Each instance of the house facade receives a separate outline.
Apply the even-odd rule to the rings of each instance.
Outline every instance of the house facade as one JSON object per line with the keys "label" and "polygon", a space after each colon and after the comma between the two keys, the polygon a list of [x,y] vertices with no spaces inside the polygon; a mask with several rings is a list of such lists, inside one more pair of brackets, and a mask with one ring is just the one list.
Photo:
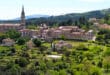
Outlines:
{"label": "house facade", "polygon": [[86,31],[82,29],[78,28],[80,27],[74,26],[61,26],[57,28],[50,28],[42,30],[42,34],[41,32],[42,37],[47,39],[48,37],[51,38],[49,37],[56,39],[62,38],[60,37],[63,35],[65,39],[69,39],[82,40],[93,40],[93,39],[95,35],[93,31],[93,30]]}
{"label": "house facade", "polygon": [[13,40],[9,38],[5,39],[2,40],[2,45],[5,46],[13,46],[15,44],[14,40]]}

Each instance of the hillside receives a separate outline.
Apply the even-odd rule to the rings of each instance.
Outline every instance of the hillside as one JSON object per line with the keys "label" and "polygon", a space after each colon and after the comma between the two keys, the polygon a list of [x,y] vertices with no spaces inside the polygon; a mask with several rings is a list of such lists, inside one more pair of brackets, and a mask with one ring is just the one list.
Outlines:
{"label": "hillside", "polygon": [[[44,15],[36,14],[38,15],[34,14],[36,15],[30,15],[26,16],[26,19],[37,18],[38,18],[45,17],[43,18],[51,17],[48,15]],[[12,20],[20,20],[20,17],[16,18]]]}
{"label": "hillside", "polygon": [[[64,22],[70,20],[75,21],[79,19],[79,18],[83,16],[84,17],[87,19],[92,18],[98,18],[99,19],[104,17],[106,15],[104,14],[109,14],[110,13],[110,9],[102,9],[104,10],[99,10],[93,11],[82,13],[74,13],[62,15],[56,16],[50,16],[46,15],[42,16],[43,15],[39,16],[35,16],[37,15],[32,16],[32,15],[26,17],[27,21],[27,24],[36,24],[45,23],[49,23],[50,25],[56,23]],[[9,22],[13,23],[11,22],[16,23],[20,21],[16,19],[17,20],[13,20],[3,21],[4,20],[0,21],[0,23],[4,23],[8,22],[9,24]]]}
{"label": "hillside", "polygon": [[[101,44],[101,42],[95,41],[97,42],[87,41],[83,41],[67,40],[63,41],[57,40],[57,39],[52,42],[41,41],[40,39],[34,39],[32,40],[28,38],[24,37],[21,38],[21,37],[17,32],[12,30],[12,31],[5,34],[1,34],[0,38],[1,37],[3,37],[2,35],[6,35],[5,38],[8,38],[9,41],[8,35],[11,37],[13,37],[13,39],[9,39],[15,41],[14,40],[15,38],[16,43],[10,46],[7,46],[7,44],[1,44],[0,47],[0,75],[110,75],[110,70],[109,72],[110,67],[108,67],[110,60],[110,42],[109,42],[105,44]],[[105,32],[103,35],[108,35],[108,30],[106,34]],[[57,47],[55,46],[59,44],[60,46]],[[67,46],[70,45],[71,45],[71,47]],[[102,34],[102,31],[101,32],[100,34]],[[107,41],[109,40],[108,38]],[[69,45],[64,45],[67,44]],[[1,40],[3,40],[2,38]],[[12,34],[13,33],[15,34]],[[15,36],[16,35],[18,36]],[[63,43],[60,43],[61,42]]]}

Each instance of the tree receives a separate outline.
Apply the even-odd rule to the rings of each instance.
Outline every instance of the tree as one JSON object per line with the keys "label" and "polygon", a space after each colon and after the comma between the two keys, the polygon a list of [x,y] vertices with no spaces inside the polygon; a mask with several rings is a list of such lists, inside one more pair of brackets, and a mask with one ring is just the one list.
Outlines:
{"label": "tree", "polygon": [[59,26],[63,26],[61,25],[65,26],[68,24],[64,21],[63,21],[59,23]]}
{"label": "tree", "polygon": [[9,70],[9,75],[20,75],[21,73],[21,69],[19,65],[14,65],[16,64],[12,65],[12,66]]}
{"label": "tree", "polygon": [[86,25],[87,21],[85,17],[83,16],[79,18],[79,20],[80,24],[85,25]]}
{"label": "tree", "polygon": [[12,39],[16,40],[17,39],[21,36],[20,32],[19,32],[16,30],[10,30],[6,32],[7,36]]}
{"label": "tree", "polygon": [[45,50],[47,50],[47,47],[43,46],[40,46],[39,49],[42,54]]}
{"label": "tree", "polygon": [[13,47],[9,49],[12,51],[10,52],[15,53],[16,51],[17,50]]}
{"label": "tree", "polygon": [[66,39],[64,35],[60,35],[62,36],[60,37],[63,41],[64,40]]}
{"label": "tree", "polygon": [[21,55],[22,57],[29,58],[30,56],[28,52],[25,51],[21,53]]}
{"label": "tree", "polygon": [[60,70],[59,73],[59,75],[67,75],[66,71],[64,70]]}
{"label": "tree", "polygon": [[104,52],[104,56],[110,56],[110,48],[107,48]]}
{"label": "tree", "polygon": [[84,44],[80,44],[76,49],[78,50],[82,50],[87,51],[88,49]]}
{"label": "tree", "polygon": [[89,75],[102,75],[101,69],[100,69],[97,67],[93,67],[95,66],[91,67],[90,72],[91,74]]}
{"label": "tree", "polygon": [[17,44],[22,45],[24,45],[26,41],[25,40],[24,38],[20,38],[17,40]]}
{"label": "tree", "polygon": [[27,66],[27,65],[29,62],[26,58],[22,57],[20,58],[15,60],[15,63],[19,65],[20,67],[24,67]]}
{"label": "tree", "polygon": [[67,20],[67,25],[72,25],[73,23],[72,19],[68,19],[70,20]]}
{"label": "tree", "polygon": [[94,56],[93,52],[86,51],[84,54],[85,58],[86,56],[88,60],[92,60]]}
{"label": "tree", "polygon": [[59,75],[58,71],[52,70],[48,70],[46,74],[47,75]]}
{"label": "tree", "polygon": [[105,70],[105,72],[109,72],[110,66],[110,56],[108,56],[104,58],[103,63],[103,67]]}
{"label": "tree", "polygon": [[28,24],[27,29],[36,29],[37,27],[38,26],[31,24],[33,25],[29,25]]}
{"label": "tree", "polygon": [[2,40],[6,38],[8,36],[4,33],[0,33],[0,43],[2,43]]}
{"label": "tree", "polygon": [[100,60],[97,65],[98,67],[102,68],[102,61]]}
{"label": "tree", "polygon": [[40,40],[36,38],[37,39],[33,39],[33,43],[37,46],[35,47],[40,47],[42,43],[41,44],[41,40]]}
{"label": "tree", "polygon": [[106,14],[104,18],[105,22],[105,23],[110,24],[110,14]]}
{"label": "tree", "polygon": [[[9,61],[6,65],[6,71],[4,72],[9,71],[8,74],[3,74],[4,75],[20,75],[21,70],[20,66],[15,64],[13,61]],[[1,74],[1,75],[2,75],[2,74]]]}
{"label": "tree", "polygon": [[104,18],[107,22],[109,19],[109,17],[107,13]]}
{"label": "tree", "polygon": [[77,26],[80,24],[78,23],[80,22],[76,21],[73,23]]}
{"label": "tree", "polygon": [[96,39],[98,41],[103,42],[104,36],[102,35],[98,35]]}

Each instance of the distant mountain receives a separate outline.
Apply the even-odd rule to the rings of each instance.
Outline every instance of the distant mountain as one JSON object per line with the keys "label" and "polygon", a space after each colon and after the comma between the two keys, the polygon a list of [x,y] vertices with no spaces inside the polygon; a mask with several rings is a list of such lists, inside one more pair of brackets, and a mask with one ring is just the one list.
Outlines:
{"label": "distant mountain", "polygon": [[57,23],[66,22],[70,20],[75,21],[79,19],[81,17],[85,17],[87,19],[91,18],[95,18],[99,19],[104,17],[106,14],[110,14],[110,9],[106,9],[102,10],[99,10],[87,12],[81,13],[72,13],[63,15],[55,16],[51,16],[47,18],[32,18],[27,20],[27,24],[35,24],[46,23],[50,25]]}
{"label": "distant mountain", "polygon": [[[39,14],[35,15],[30,15],[26,16],[26,19],[36,18],[45,17],[46,18],[51,16],[47,15],[42,15]],[[20,16],[19,18],[12,19],[15,20],[20,20]]]}
{"label": "distant mountain", "polygon": [[[75,21],[81,17],[83,16],[84,17],[87,19],[91,18],[95,18],[99,19],[104,17],[106,14],[110,14],[110,8],[108,9],[106,9],[93,11],[81,13],[73,13],[62,15],[56,16],[42,15],[32,15],[26,16],[27,21],[26,19],[27,24],[34,24],[47,23],[51,25],[51,24],[65,22],[69,20]],[[6,21],[0,21],[0,23],[5,22],[14,22],[12,23],[20,22],[16,20],[20,20],[20,18],[16,18],[16,19],[9,21],[10,20]]]}

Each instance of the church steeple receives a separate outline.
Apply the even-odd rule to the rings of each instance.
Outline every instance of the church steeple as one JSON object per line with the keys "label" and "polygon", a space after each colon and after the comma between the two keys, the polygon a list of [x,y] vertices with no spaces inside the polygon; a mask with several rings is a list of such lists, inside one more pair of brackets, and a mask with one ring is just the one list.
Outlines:
{"label": "church steeple", "polygon": [[24,29],[25,27],[25,23],[26,25],[25,21],[25,17],[24,6],[22,6],[21,18],[21,24],[23,27]]}

